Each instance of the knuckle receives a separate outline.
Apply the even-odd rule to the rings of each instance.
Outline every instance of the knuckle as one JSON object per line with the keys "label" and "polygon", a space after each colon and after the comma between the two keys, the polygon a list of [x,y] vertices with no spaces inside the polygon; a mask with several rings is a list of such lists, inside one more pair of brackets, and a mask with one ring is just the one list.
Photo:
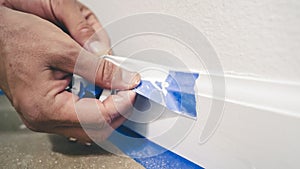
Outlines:
{"label": "knuckle", "polygon": [[93,32],[90,25],[89,25],[85,19],[83,19],[79,21],[76,26],[76,31],[81,31],[83,33],[93,33]]}
{"label": "knuckle", "polygon": [[101,123],[99,124],[101,124],[101,128],[106,128],[110,126],[110,124],[112,124],[115,119],[117,119],[120,115],[118,111],[117,110],[113,110],[105,105],[104,104],[100,104],[99,106],[101,111],[100,110],[101,114],[101,120],[100,118]]}
{"label": "knuckle", "polygon": [[108,87],[112,87],[110,86],[112,79],[113,81],[113,78],[115,70],[115,65],[112,63],[108,61],[103,59],[100,66],[101,67],[100,78],[101,78],[100,81],[101,82],[103,86]]}
{"label": "knuckle", "polygon": [[55,66],[60,67],[71,68],[74,66],[76,59],[79,55],[81,50],[79,46],[68,39],[64,39],[62,38],[61,40],[57,40],[56,43],[56,44],[53,49],[49,49],[51,50],[48,57],[51,58],[52,65]]}
{"label": "knuckle", "polygon": [[[79,55],[81,50],[79,46],[76,45],[76,43],[68,42],[63,42],[62,45],[64,48],[64,49],[68,49],[64,52],[66,52],[65,55],[66,56],[68,57],[65,59],[70,59],[68,60],[73,61],[74,57],[74,56],[78,56]],[[71,63],[73,63],[72,61]]]}
{"label": "knuckle", "polygon": [[113,117],[106,111],[102,113],[103,115],[104,121],[102,125],[102,128],[105,128],[107,125],[112,123],[113,119]]}

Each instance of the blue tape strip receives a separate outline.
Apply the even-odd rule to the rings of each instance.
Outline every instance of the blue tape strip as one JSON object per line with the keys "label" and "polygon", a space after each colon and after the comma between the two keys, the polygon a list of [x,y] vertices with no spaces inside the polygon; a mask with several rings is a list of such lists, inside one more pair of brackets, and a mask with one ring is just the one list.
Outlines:
{"label": "blue tape strip", "polygon": [[170,70],[169,74],[164,82],[151,82],[143,79],[141,83],[135,90],[137,93],[155,102],[167,107],[170,110],[184,114],[194,117],[198,116],[197,115],[196,106],[196,100],[194,88],[196,79],[199,77],[199,73],[191,73],[171,71]]}
{"label": "blue tape strip", "polygon": [[[196,100],[194,88],[196,80],[200,74],[196,73],[190,73],[184,72],[170,71],[165,81],[161,82],[155,81],[157,82],[151,82],[146,80],[142,80],[140,85],[134,89],[138,94],[143,96],[151,100],[164,106],[170,110],[178,113],[187,115],[191,117],[197,117],[196,104]],[[79,81],[81,82],[76,84],[81,86],[75,86],[80,89],[78,95],[81,98],[88,97],[95,98],[99,98],[103,90],[102,88],[96,86],[85,81]]]}
{"label": "blue tape strip", "polygon": [[93,98],[97,98],[97,100],[100,96],[103,90],[103,89],[99,87],[89,83],[88,85],[87,83],[87,87],[86,85],[85,87],[83,83],[80,83],[80,90],[78,94],[79,98],[87,98],[85,97]]}
{"label": "blue tape strip", "polygon": [[1,89],[0,91],[0,95],[4,95],[4,93]]}
{"label": "blue tape strip", "polygon": [[[127,155],[142,165],[147,169],[203,169],[203,168],[188,160],[154,143],[147,139],[126,139],[126,137],[121,139],[118,135],[120,133],[130,137],[139,138],[145,138],[133,131],[123,126],[122,126],[112,133],[112,135],[107,139],[115,145],[122,151]],[[148,157],[150,152],[163,152],[157,155]],[[118,132],[118,134],[115,133]]]}
{"label": "blue tape strip", "polygon": [[[135,160],[147,169],[203,169],[203,168],[188,160],[156,144],[127,128],[123,126],[114,131],[108,139],[122,151],[127,155]],[[198,74],[194,73],[175,72],[171,71],[169,75],[164,82],[155,82],[154,84],[149,81],[143,80],[139,86],[134,90],[139,94],[160,104],[164,103],[168,109],[188,114],[191,116],[196,117],[196,102],[194,92],[195,81],[198,77]],[[89,97],[99,98],[102,92],[102,89],[92,84],[82,83],[80,81],[80,86],[75,87],[80,89],[78,95],[80,98]],[[137,138],[143,138],[141,139],[127,139],[132,137]],[[120,134],[128,136],[120,138]],[[156,154],[158,155],[151,156],[151,154]],[[164,86],[167,82],[168,86]]]}

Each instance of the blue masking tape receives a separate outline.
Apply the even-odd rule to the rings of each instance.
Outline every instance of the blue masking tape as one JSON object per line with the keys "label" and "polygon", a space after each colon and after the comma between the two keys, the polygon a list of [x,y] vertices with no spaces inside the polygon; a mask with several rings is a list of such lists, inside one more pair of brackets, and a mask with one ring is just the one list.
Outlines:
{"label": "blue masking tape", "polygon": [[164,106],[170,110],[174,111],[194,117],[196,117],[197,113],[196,108],[196,101],[194,88],[195,82],[199,75],[198,73],[192,73],[180,72],[170,71],[169,74],[164,82],[151,82],[143,79],[141,83],[135,90],[137,93],[151,100]]}
{"label": "blue masking tape", "polygon": [[[142,165],[147,169],[203,169],[203,168],[188,160],[154,143],[133,131],[123,126],[122,126],[117,129],[112,134],[108,139],[111,142],[119,148],[123,152],[130,157]],[[132,138],[145,138],[143,139],[126,139],[126,137],[120,139],[119,134],[123,134]],[[149,156],[149,152],[162,152],[154,156]]]}
{"label": "blue masking tape", "polygon": [[[142,165],[147,169],[174,169],[172,168],[181,169],[203,169],[203,168],[188,160],[156,144],[127,128],[123,126],[114,131],[108,139],[110,141],[120,149],[124,153]],[[144,80],[141,83],[135,90],[139,94],[168,108],[168,109],[192,116],[196,118],[196,102],[194,88],[195,82],[199,75],[196,73],[189,73],[170,71],[170,73],[164,82],[152,82]],[[75,87],[80,89],[78,94],[80,98],[91,96],[95,98],[99,98],[102,92],[102,89],[92,84],[88,84],[79,82],[80,86]],[[118,134],[120,133],[132,137],[144,139],[128,139],[125,137],[120,138]],[[154,156],[147,157],[149,152],[161,152]]]}
{"label": "blue masking tape", "polygon": [[103,90],[103,89],[99,87],[89,83],[88,82],[87,86],[83,85],[85,84],[80,82],[80,90],[78,94],[79,98],[89,97],[96,98],[98,99],[100,96]]}
{"label": "blue masking tape", "polygon": [[1,89],[0,91],[0,95],[4,95],[4,93]]}
{"label": "blue masking tape", "polygon": [[140,84],[134,90],[139,94],[145,97],[146,98],[150,99],[155,102],[159,103],[163,103],[164,101],[164,97],[162,95],[161,88],[158,88],[158,86],[149,81],[145,80],[142,80]]}
{"label": "blue masking tape", "polygon": [[[164,106],[168,109],[172,111],[178,112],[178,113],[187,115],[190,117],[197,117],[196,104],[196,100],[194,88],[196,80],[200,74],[196,73],[192,73],[182,72],[170,71],[166,79],[162,82],[158,81],[152,82],[146,80],[142,80],[140,85],[134,89],[137,93],[151,100]],[[81,85],[76,87],[76,89],[80,89],[77,95],[81,98],[86,97],[90,97],[99,98],[103,90],[101,88],[89,83],[85,81],[80,81],[80,83],[75,83]]]}

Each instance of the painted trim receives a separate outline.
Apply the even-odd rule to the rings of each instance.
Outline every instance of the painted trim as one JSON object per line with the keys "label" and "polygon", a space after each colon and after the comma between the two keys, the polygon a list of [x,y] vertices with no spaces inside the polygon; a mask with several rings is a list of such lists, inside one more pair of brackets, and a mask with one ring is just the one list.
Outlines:
{"label": "painted trim", "polygon": [[[109,141],[119,148],[125,154],[132,158],[143,166],[147,169],[163,169],[161,168],[170,169],[205,169],[192,162],[154,143],[147,139],[145,139],[141,142],[137,140],[131,139],[124,139],[120,140],[117,134],[111,133],[113,134],[109,137]],[[132,138],[145,138],[140,135],[124,126],[120,126],[115,132],[123,134]],[[144,150],[149,150],[154,151],[158,151],[163,153],[154,156],[146,157],[148,152]],[[137,158],[137,152],[140,155]]]}
{"label": "painted trim", "polygon": [[[299,168],[296,158],[300,155],[300,148],[295,140],[300,139],[300,133],[296,130],[300,128],[300,104],[296,103],[300,101],[300,84],[295,82],[267,80],[251,76],[225,75],[226,87],[226,97],[223,99],[213,95],[211,85],[211,78],[221,78],[217,75],[208,75],[202,72],[197,82],[197,92],[198,96],[197,105],[198,117],[196,121],[180,116],[175,116],[167,112],[168,115],[162,115],[158,118],[148,123],[128,122],[125,125],[148,139],[161,146],[193,162],[206,168],[275,168],[281,168],[288,165],[291,168]],[[174,121],[181,120],[180,126],[190,123],[195,124],[182,137],[175,146],[168,143],[177,135],[174,135],[168,138],[159,136],[174,126]],[[211,101],[223,101],[225,105],[224,111],[221,117],[213,122],[208,120],[211,115],[210,109]],[[161,110],[155,106],[157,110]]]}
{"label": "painted trim", "polygon": [[[224,76],[226,83],[226,95],[225,102],[228,102],[238,104],[242,106],[253,107],[253,108],[266,110],[278,113],[282,113],[296,117],[300,117],[299,108],[300,110],[300,104],[295,103],[300,97],[300,83],[293,82],[289,81],[279,80],[268,80],[260,78],[253,76],[243,76],[234,74],[230,74],[225,74]],[[219,75],[212,75],[210,76],[202,71],[201,75],[201,79],[198,83],[198,95],[209,98],[218,99],[221,98],[214,97],[211,91],[210,79],[222,77]]]}

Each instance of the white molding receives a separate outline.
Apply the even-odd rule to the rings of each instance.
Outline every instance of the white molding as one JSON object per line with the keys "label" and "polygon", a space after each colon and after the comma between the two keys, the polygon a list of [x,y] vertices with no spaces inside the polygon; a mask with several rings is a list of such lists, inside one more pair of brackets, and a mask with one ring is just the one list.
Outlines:
{"label": "white molding", "polygon": [[[212,95],[211,78],[220,78],[220,76],[209,76],[202,72],[197,82],[197,103],[198,117],[196,121],[182,116],[175,115],[167,111],[159,118],[146,124],[142,124],[129,122],[126,125],[160,145],[206,168],[235,168],[239,169],[246,168],[299,168],[300,164],[297,157],[300,157],[300,103],[300,84],[282,81],[275,81],[265,80],[248,76],[225,75],[226,89],[225,105],[224,112],[218,124],[207,124],[208,117],[211,116],[210,107],[213,100],[223,100]],[[178,130],[178,134],[168,135],[168,137],[159,137],[172,128],[183,128],[188,124],[192,124],[192,128],[187,133],[186,137]],[[211,130],[211,137],[207,138],[207,142],[201,142],[200,137],[207,125],[212,125],[217,130]],[[172,145],[172,140],[180,138],[179,133],[183,138],[176,146]],[[155,113],[150,111],[149,113]]]}

